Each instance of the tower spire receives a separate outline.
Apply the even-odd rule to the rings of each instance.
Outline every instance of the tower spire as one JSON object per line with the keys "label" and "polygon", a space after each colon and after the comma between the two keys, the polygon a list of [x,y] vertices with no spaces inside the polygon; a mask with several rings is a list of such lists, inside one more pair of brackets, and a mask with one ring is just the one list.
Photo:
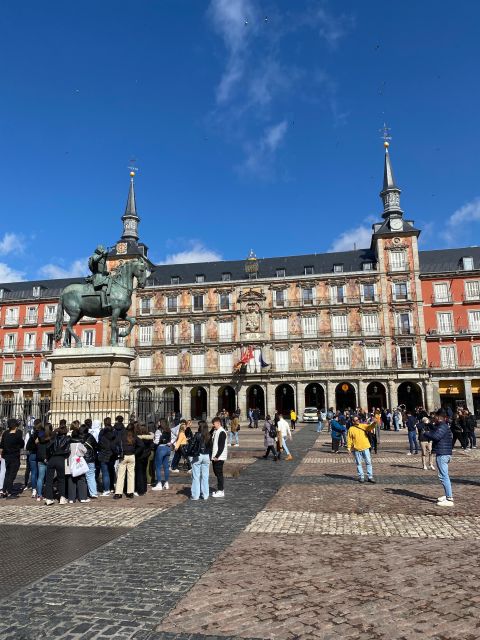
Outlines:
{"label": "tower spire", "polygon": [[395,182],[389,151],[391,137],[389,134],[389,128],[384,124],[382,137],[384,141],[385,154],[384,163],[384,169],[383,188],[380,194],[383,203],[384,209],[382,216],[385,219],[389,219],[393,213],[397,217],[402,217],[403,213],[402,209],[400,207],[400,197],[401,191],[398,187]]}
{"label": "tower spire", "polygon": [[122,240],[133,240],[137,241],[139,237],[138,232],[138,225],[140,219],[137,213],[136,204],[134,184],[135,171],[132,166],[130,173],[130,185],[127,200],[125,211],[122,217],[123,229]]}

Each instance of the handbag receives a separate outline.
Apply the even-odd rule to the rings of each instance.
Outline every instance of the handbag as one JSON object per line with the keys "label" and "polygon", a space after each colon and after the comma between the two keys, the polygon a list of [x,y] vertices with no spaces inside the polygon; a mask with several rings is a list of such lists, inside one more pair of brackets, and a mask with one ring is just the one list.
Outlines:
{"label": "handbag", "polygon": [[82,456],[74,456],[70,458],[70,470],[72,477],[77,477],[86,473],[89,469],[88,465],[85,460]]}

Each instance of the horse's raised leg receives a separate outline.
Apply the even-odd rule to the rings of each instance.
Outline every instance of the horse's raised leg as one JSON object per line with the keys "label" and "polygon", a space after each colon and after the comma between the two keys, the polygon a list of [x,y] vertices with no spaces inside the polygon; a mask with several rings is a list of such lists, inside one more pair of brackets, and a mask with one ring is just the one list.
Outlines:
{"label": "horse's raised leg", "polygon": [[111,346],[118,346],[118,338],[119,334],[118,327],[118,320],[120,311],[117,309],[113,309],[112,313],[111,322]]}
{"label": "horse's raised leg", "polygon": [[81,338],[74,332],[73,325],[77,324],[83,316],[83,314],[80,310],[76,312],[71,314],[67,323],[65,331],[64,346],[69,347],[71,344],[71,340],[72,336],[75,339],[76,347],[81,347],[82,345]]}
{"label": "horse's raised leg", "polygon": [[121,313],[121,318],[126,321],[129,322],[129,326],[123,331],[119,331],[118,335],[120,336],[118,337],[127,337],[132,331],[136,323],[136,319],[134,317],[128,316],[126,312],[122,314]]}

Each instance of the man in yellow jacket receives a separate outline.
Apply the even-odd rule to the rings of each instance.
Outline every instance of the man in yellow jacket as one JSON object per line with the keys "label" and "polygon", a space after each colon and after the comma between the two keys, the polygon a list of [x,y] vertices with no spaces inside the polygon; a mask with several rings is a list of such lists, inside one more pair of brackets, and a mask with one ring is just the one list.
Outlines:
{"label": "man in yellow jacket", "polygon": [[367,436],[367,432],[375,431],[375,422],[368,424],[360,422],[358,417],[354,417],[352,424],[348,430],[347,443],[347,448],[349,452],[353,450],[360,482],[365,482],[363,466],[365,460],[368,482],[375,483],[373,476],[373,471],[370,452],[370,442]]}

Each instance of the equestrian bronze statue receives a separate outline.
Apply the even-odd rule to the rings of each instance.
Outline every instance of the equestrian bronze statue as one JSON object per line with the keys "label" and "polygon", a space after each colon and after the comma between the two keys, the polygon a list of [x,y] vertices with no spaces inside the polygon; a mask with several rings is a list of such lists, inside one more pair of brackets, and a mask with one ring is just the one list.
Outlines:
{"label": "equestrian bronze statue", "polygon": [[[130,260],[123,263],[111,274],[107,269],[107,261],[108,251],[99,245],[89,260],[89,267],[92,273],[86,280],[85,284],[73,284],[66,286],[60,297],[58,305],[55,329],[55,340],[60,342],[62,335],[64,312],[69,315],[66,327],[63,343],[63,347],[70,347],[72,336],[77,347],[82,347],[81,339],[75,332],[73,328],[85,315],[94,319],[111,317],[111,346],[118,346],[118,337],[125,337],[130,334],[136,321],[127,313],[130,309],[135,277],[139,288],[143,288],[149,275],[147,263],[141,258]],[[129,322],[129,326],[123,331],[118,328],[118,319]]]}

